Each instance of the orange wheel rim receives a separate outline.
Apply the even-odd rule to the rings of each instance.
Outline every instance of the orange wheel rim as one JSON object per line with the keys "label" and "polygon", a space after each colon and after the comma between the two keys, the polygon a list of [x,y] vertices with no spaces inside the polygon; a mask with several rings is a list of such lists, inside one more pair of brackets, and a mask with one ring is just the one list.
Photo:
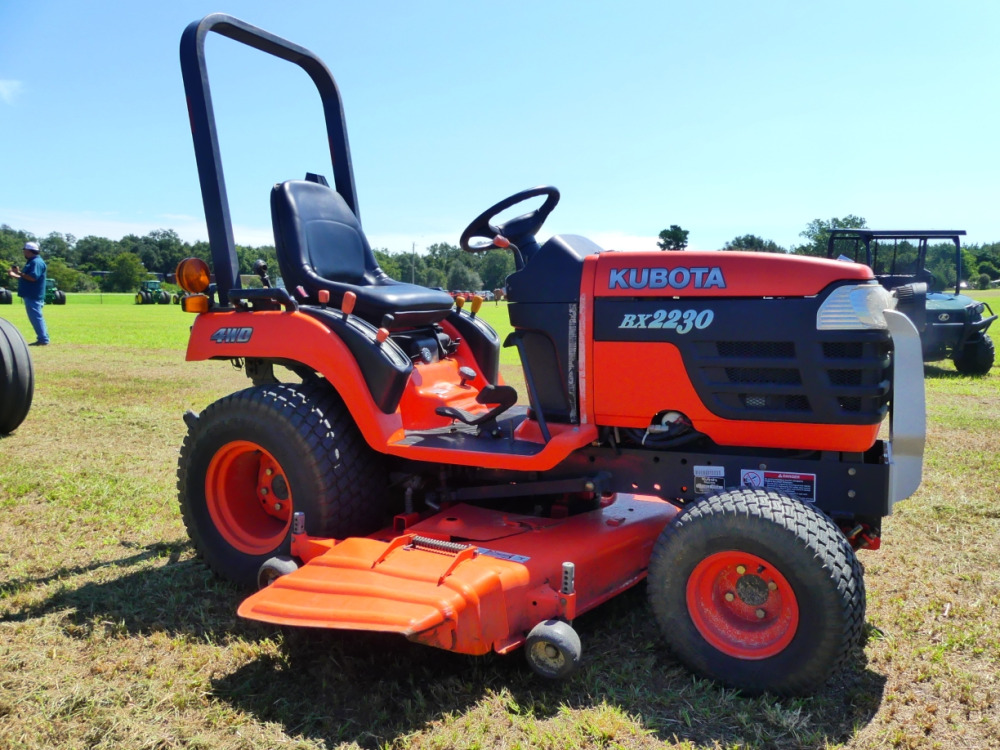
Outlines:
{"label": "orange wheel rim", "polygon": [[774,566],[758,556],[738,551],[726,551],[710,555],[696,566],[688,580],[686,594],[688,610],[695,627],[708,643],[725,654],[739,659],[756,660],[774,656],[788,647],[797,632],[799,610],[796,597],[788,581]]}
{"label": "orange wheel rim", "polygon": [[233,548],[248,554],[259,555],[271,552],[282,542],[288,531],[292,515],[292,497],[286,476],[280,465],[269,452],[251,441],[233,441],[221,447],[211,459],[206,476],[206,498],[208,510],[216,529]]}

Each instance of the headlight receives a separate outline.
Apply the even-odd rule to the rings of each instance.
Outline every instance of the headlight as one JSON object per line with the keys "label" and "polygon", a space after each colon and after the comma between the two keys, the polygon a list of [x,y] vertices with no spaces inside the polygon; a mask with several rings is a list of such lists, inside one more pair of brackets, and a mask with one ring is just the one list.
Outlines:
{"label": "headlight", "polygon": [[886,329],[887,325],[883,313],[887,309],[895,309],[897,300],[888,290],[874,282],[864,285],[839,287],[823,302],[817,314],[817,330],[843,330]]}

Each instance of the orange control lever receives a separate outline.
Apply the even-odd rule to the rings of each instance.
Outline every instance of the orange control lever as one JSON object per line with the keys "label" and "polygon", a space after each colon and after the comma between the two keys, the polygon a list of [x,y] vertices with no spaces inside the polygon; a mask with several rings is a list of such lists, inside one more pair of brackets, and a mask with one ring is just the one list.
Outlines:
{"label": "orange control lever", "polygon": [[343,296],[341,308],[345,316],[350,315],[353,311],[356,305],[357,297],[355,293],[348,291]]}

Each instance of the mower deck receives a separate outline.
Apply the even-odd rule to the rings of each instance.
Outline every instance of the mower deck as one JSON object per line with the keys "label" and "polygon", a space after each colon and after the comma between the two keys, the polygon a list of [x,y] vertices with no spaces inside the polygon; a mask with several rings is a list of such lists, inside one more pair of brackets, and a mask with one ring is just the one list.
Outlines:
{"label": "mower deck", "polygon": [[[292,552],[307,563],[246,599],[237,612],[241,616],[274,624],[400,633],[411,640],[466,654],[504,653],[522,644],[533,625],[554,618],[570,620],[644,579],[651,551],[660,532],[679,512],[674,506],[655,498],[620,494],[602,508],[563,518],[517,515],[459,503],[407,527],[402,535],[389,531],[337,541],[295,535]],[[572,563],[576,573],[567,586],[563,563]]]}

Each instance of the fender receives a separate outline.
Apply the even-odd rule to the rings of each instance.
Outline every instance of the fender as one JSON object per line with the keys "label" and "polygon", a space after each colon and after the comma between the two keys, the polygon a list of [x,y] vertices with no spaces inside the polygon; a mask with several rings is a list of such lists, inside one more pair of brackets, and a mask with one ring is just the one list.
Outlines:
{"label": "fender", "polygon": [[229,311],[201,313],[195,320],[189,340],[186,359],[190,361],[255,357],[299,362],[322,374],[341,396],[366,440],[374,449],[385,452],[386,443],[403,438],[403,422],[398,410],[388,414],[382,411],[372,397],[360,368],[346,343],[319,320],[299,311]]}
{"label": "fender", "polygon": [[[511,452],[425,446],[408,436],[402,414],[398,406],[391,414],[384,413],[369,392],[364,376],[348,345],[317,318],[300,311],[228,311],[202,313],[196,319],[191,331],[186,358],[190,361],[255,357],[272,360],[285,360],[304,364],[324,376],[341,396],[366,441],[374,450],[412,460],[527,471],[542,471],[552,468],[574,451],[596,439],[597,431],[595,426],[559,425],[548,442],[531,451]],[[411,377],[406,386],[409,390],[413,385]]]}

